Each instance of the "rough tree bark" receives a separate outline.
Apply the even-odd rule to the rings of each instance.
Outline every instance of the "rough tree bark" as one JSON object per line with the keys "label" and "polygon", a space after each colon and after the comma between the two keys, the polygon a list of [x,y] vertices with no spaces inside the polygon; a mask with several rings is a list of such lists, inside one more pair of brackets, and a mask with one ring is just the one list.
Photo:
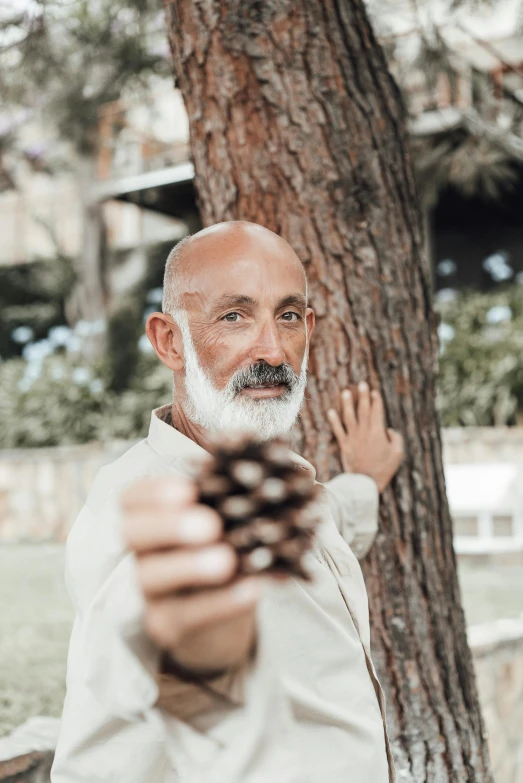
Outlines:
{"label": "rough tree bark", "polygon": [[422,221],[408,148],[404,108],[360,0],[165,0],[176,77],[188,110],[197,189],[204,224],[239,218],[262,223],[286,238],[305,264],[318,324],[313,342],[307,400],[302,419],[301,446],[323,480],[341,470],[324,414],[344,385],[365,379],[383,391],[389,423],[405,435],[406,462],[381,503],[380,533],[364,567],[370,600],[374,657],[388,697],[388,722],[400,781],[437,783],[491,780],[485,739],[458,587],[451,524],[445,490],[434,383],[437,366],[436,322],[431,305],[430,276],[422,235]]}

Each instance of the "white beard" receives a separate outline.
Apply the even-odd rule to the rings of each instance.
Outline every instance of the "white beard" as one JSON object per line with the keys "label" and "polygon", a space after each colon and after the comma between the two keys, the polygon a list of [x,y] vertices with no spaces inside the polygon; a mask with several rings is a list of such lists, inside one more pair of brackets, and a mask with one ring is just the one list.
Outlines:
{"label": "white beard", "polygon": [[231,378],[225,388],[221,390],[217,389],[201,367],[190,332],[186,313],[178,311],[174,317],[180,328],[184,345],[186,402],[184,412],[190,420],[212,432],[221,431],[227,432],[234,431],[244,432],[253,436],[259,441],[265,441],[280,435],[287,435],[297,419],[304,395],[307,378],[307,350],[305,350],[299,377],[295,385],[280,397],[252,399],[238,394],[234,384],[235,374]]}

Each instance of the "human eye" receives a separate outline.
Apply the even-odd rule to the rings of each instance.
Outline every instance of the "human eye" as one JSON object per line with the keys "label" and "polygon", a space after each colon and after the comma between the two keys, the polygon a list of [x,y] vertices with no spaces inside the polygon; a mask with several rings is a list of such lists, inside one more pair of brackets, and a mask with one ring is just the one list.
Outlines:
{"label": "human eye", "polygon": [[288,311],[284,313],[283,313],[281,317],[286,321],[290,322],[294,322],[300,320],[301,316],[297,313],[293,311]]}
{"label": "human eye", "polygon": [[232,313],[228,313],[221,319],[223,320],[230,323],[237,323],[241,316],[238,312],[230,312]]}

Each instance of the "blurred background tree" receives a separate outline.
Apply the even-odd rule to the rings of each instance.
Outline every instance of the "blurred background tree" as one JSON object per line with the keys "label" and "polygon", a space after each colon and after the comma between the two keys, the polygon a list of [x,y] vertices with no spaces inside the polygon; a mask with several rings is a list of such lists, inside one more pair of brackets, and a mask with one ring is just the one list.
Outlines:
{"label": "blurred background tree", "polygon": [[[81,252],[74,260],[75,283],[69,290],[65,304],[67,319],[72,326],[80,321],[95,322],[99,326],[84,343],[84,350],[94,357],[102,355],[105,347],[107,314],[107,251],[102,205],[94,193],[99,153],[100,107],[129,94],[139,94],[144,101],[155,80],[166,76],[168,71],[164,36],[160,34],[163,15],[155,0],[114,0],[110,3],[87,0],[46,0],[42,2],[8,4],[0,8],[0,94],[3,118],[9,116],[0,135],[0,160],[4,161],[2,177],[7,185],[16,187],[16,175],[5,163],[7,156],[21,155],[34,170],[52,173],[66,167],[75,174],[81,196],[82,228]],[[46,144],[23,147],[16,129],[35,115],[46,129]]]}
{"label": "blurred background tree", "polygon": [[[396,0],[367,0],[366,5],[408,110],[419,182],[424,203],[434,206],[441,192],[451,186],[467,198],[475,197],[496,200],[515,188],[523,166],[523,68],[521,63],[513,63],[512,43],[507,44],[507,38],[520,35],[523,29],[523,4],[518,0]],[[498,14],[496,19],[492,30],[492,14]]]}

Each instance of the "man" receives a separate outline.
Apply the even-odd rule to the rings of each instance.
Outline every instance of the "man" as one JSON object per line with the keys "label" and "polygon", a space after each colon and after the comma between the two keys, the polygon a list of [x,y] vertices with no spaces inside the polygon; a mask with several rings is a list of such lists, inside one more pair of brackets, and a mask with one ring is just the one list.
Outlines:
{"label": "man", "polygon": [[[383,696],[370,659],[367,599],[360,568],[348,543],[361,558],[371,545],[376,528],[378,497],[399,467],[402,457],[402,437],[385,427],[381,396],[361,383],[356,405],[349,391],[343,392],[341,418],[332,410],[329,414],[345,472],[324,486],[321,525],[309,564],[313,581],[267,577],[234,578],[235,555],[222,540],[219,515],[196,502],[192,476],[213,432],[240,429],[264,440],[289,431],[298,414],[305,386],[309,345],[315,317],[307,302],[307,283],[301,263],[286,241],[254,223],[234,222],[211,227],[177,245],[166,262],[163,313],[153,313],[147,320],[147,334],[160,360],[174,372],[174,403],[153,412],[149,437],[99,473],[86,504],[72,530],[67,543],[67,581],[77,612],[69,653],[66,700],[52,777],[53,783],[108,782],[151,783],[387,783],[394,776],[386,734]],[[314,467],[297,455],[292,457],[314,476]]]}

